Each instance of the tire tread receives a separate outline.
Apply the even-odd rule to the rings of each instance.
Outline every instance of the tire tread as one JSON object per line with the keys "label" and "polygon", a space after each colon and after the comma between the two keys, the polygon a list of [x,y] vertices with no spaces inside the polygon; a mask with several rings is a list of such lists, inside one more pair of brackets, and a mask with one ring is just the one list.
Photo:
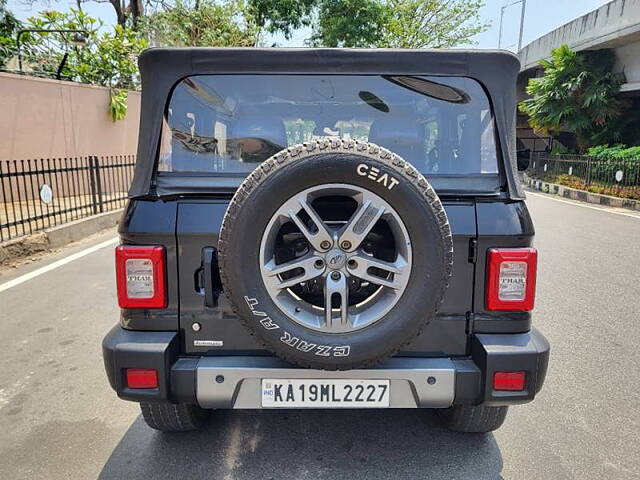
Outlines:
{"label": "tire tread", "polygon": [[143,418],[149,427],[158,430],[168,432],[191,431],[196,430],[203,426],[209,415],[210,411],[203,409],[196,405],[186,404],[182,403],[176,404],[168,403],[140,403],[140,406]]}
{"label": "tire tread", "polygon": [[441,416],[444,417],[447,428],[453,431],[471,433],[486,433],[497,430],[504,423],[508,410],[508,406],[487,406],[481,405],[477,406],[465,405],[456,405],[446,410],[440,411]]}

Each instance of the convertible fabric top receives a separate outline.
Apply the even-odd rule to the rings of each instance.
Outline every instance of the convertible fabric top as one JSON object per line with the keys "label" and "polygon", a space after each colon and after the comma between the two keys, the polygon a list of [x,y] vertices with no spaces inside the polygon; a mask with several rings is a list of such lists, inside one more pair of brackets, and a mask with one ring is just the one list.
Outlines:
{"label": "convertible fabric top", "polygon": [[425,50],[367,49],[256,48],[153,48],[142,53],[139,59],[142,82],[142,101],[137,161],[133,180],[129,193],[130,197],[157,195],[152,183],[155,164],[157,160],[163,115],[173,87],[187,76],[207,74],[376,74],[463,76],[473,78],[482,84],[487,91],[492,103],[508,190],[510,199],[523,199],[524,195],[517,177],[515,138],[516,100],[516,80],[520,67],[517,57],[509,52],[489,50]]}

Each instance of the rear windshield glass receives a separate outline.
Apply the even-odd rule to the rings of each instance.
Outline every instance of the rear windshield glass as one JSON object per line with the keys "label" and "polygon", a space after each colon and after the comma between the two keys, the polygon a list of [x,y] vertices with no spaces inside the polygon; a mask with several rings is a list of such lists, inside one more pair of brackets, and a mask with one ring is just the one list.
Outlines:
{"label": "rear windshield glass", "polygon": [[497,158],[493,119],[488,99],[479,83],[469,78],[430,76],[304,75],[203,75],[189,77],[180,82],[173,91],[164,121],[158,169],[165,172],[199,172],[246,175],[258,164],[284,148],[319,137],[334,136],[369,141],[394,151],[426,174],[497,174]]}

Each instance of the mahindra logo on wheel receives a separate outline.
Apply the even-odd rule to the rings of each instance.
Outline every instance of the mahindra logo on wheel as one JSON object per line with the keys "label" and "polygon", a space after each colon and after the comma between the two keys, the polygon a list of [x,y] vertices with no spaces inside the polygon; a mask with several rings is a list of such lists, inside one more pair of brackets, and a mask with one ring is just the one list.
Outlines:
{"label": "mahindra logo on wheel", "polygon": [[346,258],[344,254],[340,251],[330,252],[327,256],[327,262],[330,268],[335,269],[341,268],[345,263]]}
{"label": "mahindra logo on wheel", "polygon": [[382,173],[381,175],[380,169],[366,164],[359,164],[356,168],[358,175],[363,176],[377,183],[383,184],[386,188],[390,190],[400,182],[397,179],[387,173]]}

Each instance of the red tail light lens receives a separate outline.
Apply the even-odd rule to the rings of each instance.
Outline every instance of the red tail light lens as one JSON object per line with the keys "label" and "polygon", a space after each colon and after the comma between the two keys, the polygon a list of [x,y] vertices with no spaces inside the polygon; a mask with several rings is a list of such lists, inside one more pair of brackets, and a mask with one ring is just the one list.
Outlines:
{"label": "red tail light lens", "polygon": [[537,251],[533,248],[503,249],[489,249],[488,256],[488,269],[486,291],[486,310],[503,311],[527,311],[532,310],[534,305],[537,261]]}
{"label": "red tail light lens", "polygon": [[145,389],[158,388],[158,379],[157,370],[153,369],[126,369],[126,377],[127,387],[133,389]]}
{"label": "red tail light lens", "polygon": [[163,246],[133,246],[121,245],[116,248],[116,272],[119,307],[124,308],[166,308],[165,264],[165,251]]}
{"label": "red tail light lens", "polygon": [[495,372],[493,382],[493,386],[494,390],[507,391],[524,391],[526,375],[524,371],[516,371],[514,372]]}

